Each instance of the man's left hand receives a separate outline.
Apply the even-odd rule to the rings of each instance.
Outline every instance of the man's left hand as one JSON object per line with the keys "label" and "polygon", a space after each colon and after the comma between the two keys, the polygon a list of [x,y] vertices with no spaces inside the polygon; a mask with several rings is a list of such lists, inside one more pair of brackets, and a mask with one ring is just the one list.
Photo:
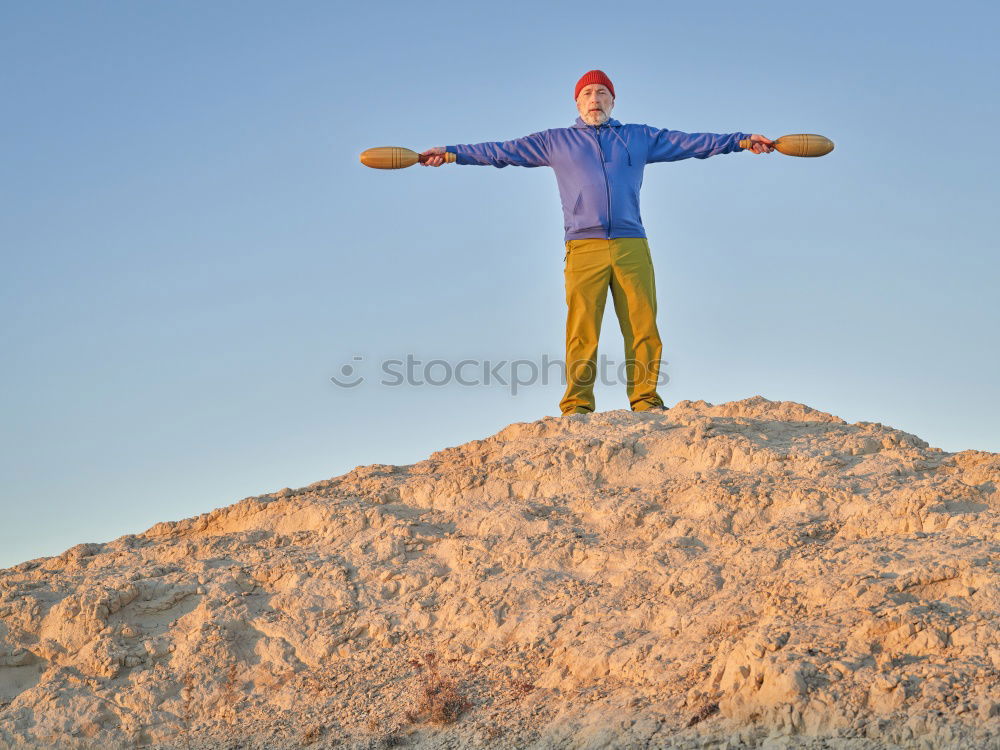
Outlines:
{"label": "man's left hand", "polygon": [[446,147],[435,147],[419,153],[421,157],[427,157],[426,161],[418,162],[423,166],[439,167],[445,163]]}
{"label": "man's left hand", "polygon": [[773,141],[759,134],[752,134],[749,140],[752,142],[750,150],[755,154],[768,153],[774,151]]}

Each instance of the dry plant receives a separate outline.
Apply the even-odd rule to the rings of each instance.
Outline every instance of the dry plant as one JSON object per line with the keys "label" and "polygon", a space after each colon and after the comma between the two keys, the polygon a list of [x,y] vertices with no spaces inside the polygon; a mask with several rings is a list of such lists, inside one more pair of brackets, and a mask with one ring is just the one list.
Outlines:
{"label": "dry plant", "polygon": [[325,728],[321,725],[313,725],[306,729],[303,733],[301,740],[303,746],[312,744],[320,739]]}
{"label": "dry plant", "polygon": [[236,662],[232,661],[229,665],[225,673],[225,680],[221,688],[220,706],[227,715],[228,713],[229,723],[234,723],[237,712],[236,708],[239,698],[237,694],[238,674],[238,668]]}
{"label": "dry plant", "polygon": [[184,741],[186,750],[191,750],[191,736],[192,704],[195,682],[194,674],[189,670],[184,673],[182,680],[182,688],[180,692],[181,700],[181,718],[184,728]]}
{"label": "dry plant", "polygon": [[491,724],[483,725],[480,730],[480,734],[483,739],[490,742],[496,741],[504,734],[504,730],[498,725],[492,722]]}
{"label": "dry plant", "polygon": [[534,684],[521,680],[512,680],[510,684],[511,689],[515,698],[521,698],[532,692],[535,688]]}
{"label": "dry plant", "polygon": [[719,711],[719,707],[718,703],[712,702],[704,705],[691,717],[686,726],[691,727],[712,716]]}
{"label": "dry plant", "polygon": [[419,676],[413,690],[411,709],[406,712],[406,719],[411,722],[422,720],[438,725],[452,724],[473,705],[463,693],[459,681],[451,675],[442,674],[436,653],[428,652],[423,655],[422,659],[414,659],[409,662],[417,671]]}
{"label": "dry plant", "polygon": [[405,744],[405,740],[401,737],[393,733],[387,733],[379,736],[370,741],[368,746],[369,750],[388,750]]}
{"label": "dry plant", "polygon": [[400,734],[398,726],[386,727],[378,717],[374,716],[369,716],[365,723],[366,729],[373,736],[369,743],[369,750],[383,750],[396,747],[405,743],[404,739]]}

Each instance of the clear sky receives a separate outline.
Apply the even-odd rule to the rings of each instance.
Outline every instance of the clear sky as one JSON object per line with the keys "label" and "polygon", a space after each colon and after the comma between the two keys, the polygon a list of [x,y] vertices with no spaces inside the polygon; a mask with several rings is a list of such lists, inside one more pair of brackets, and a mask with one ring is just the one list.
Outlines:
{"label": "clear sky", "polygon": [[[603,68],[616,84],[616,119],[690,132],[823,133],[837,143],[822,160],[742,153],[647,166],[641,206],[656,269],[669,405],[684,398],[722,402],[758,394],[905,429],[946,450],[1000,450],[1000,388],[997,145],[1000,12],[995,3],[839,3],[789,6],[740,2],[268,3],[264,2],[0,2],[0,149],[2,404],[0,566],[129,533],[288,486],[302,486],[369,463],[413,463],[444,447],[487,436],[510,423],[557,414],[561,383],[525,385],[516,395],[501,385],[386,386],[378,382],[384,359],[505,360],[563,356],[563,218],[552,170],[455,166],[377,172],[359,165],[358,153],[375,145],[430,146],[508,139],[574,122],[573,84],[587,69]],[[609,303],[600,351],[620,361],[623,343]],[[627,408],[624,386],[598,387],[598,410]],[[346,363],[367,380],[352,389],[333,384]]]}

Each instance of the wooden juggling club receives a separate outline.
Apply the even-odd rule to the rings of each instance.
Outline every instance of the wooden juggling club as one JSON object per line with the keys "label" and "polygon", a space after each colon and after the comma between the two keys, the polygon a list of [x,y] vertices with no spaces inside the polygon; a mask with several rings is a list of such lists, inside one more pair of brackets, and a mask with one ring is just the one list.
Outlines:
{"label": "wooden juggling club", "polygon": [[[369,167],[379,169],[399,169],[409,167],[419,162],[425,162],[427,158],[407,148],[387,146],[370,148],[361,153],[360,158],[361,163]],[[455,162],[456,154],[448,152],[444,154],[446,164]]]}
{"label": "wooden juggling club", "polygon": [[[834,149],[834,143],[824,136],[815,134],[792,134],[783,136],[772,142],[774,148],[783,154],[800,157],[819,157],[827,154]],[[747,149],[752,148],[752,142],[749,138],[739,141],[740,148]]]}

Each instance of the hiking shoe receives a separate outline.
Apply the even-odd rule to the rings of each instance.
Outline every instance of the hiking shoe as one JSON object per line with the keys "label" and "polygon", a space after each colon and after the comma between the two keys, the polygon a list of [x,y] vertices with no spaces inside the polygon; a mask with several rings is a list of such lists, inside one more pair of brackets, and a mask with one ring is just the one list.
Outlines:
{"label": "hiking shoe", "polygon": [[661,405],[655,405],[643,410],[632,410],[641,413],[652,413],[663,414],[670,410],[668,407]]}

